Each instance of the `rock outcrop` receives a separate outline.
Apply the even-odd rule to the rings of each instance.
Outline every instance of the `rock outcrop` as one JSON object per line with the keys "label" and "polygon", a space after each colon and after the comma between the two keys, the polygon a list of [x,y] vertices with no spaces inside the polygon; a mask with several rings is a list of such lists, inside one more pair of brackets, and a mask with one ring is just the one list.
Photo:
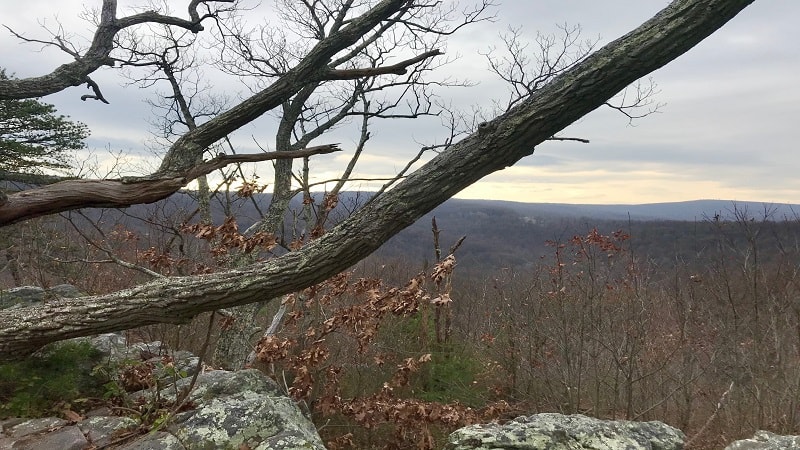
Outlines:
{"label": "rock outcrop", "polygon": [[62,284],[46,289],[36,286],[23,286],[0,291],[0,309],[15,307],[23,307],[30,306],[43,301],[60,298],[70,298],[79,297],[83,294],[75,287],[68,284]]}
{"label": "rock outcrop", "polygon": [[[99,447],[126,450],[150,449],[173,450],[204,449],[248,449],[252,450],[325,449],[313,424],[291,399],[282,394],[275,382],[256,369],[233,372],[216,370],[199,373],[186,401],[187,407],[154,433],[132,418],[112,415],[110,410],[104,408],[72,421],[57,418],[27,419],[14,418],[1,421],[0,449],[30,450],[39,449],[79,450]],[[192,375],[198,370],[199,358],[188,352],[167,352],[169,358],[164,360],[165,348],[160,342],[140,343],[128,346],[120,335],[106,334],[91,339],[92,346],[101,351],[101,357],[109,364],[128,364],[132,361],[139,361],[150,368],[160,390],[146,389],[128,395],[131,401],[147,402],[157,398],[163,401],[175,401],[178,394],[189,389]]]}
{"label": "rock outcrop", "polygon": [[800,436],[792,436],[780,435],[765,431],[757,431],[753,438],[736,441],[727,446],[724,450],[777,450],[800,449]]}
{"label": "rock outcrop", "polygon": [[566,415],[550,413],[545,413],[524,417],[520,417],[504,425],[493,424],[473,425],[459,429],[449,436],[447,450],[473,450],[478,449],[493,450],[510,448],[523,450],[682,450],[685,437],[682,431],[659,422],[604,421],[580,415]]}
{"label": "rock outcrop", "polygon": [[[244,448],[264,450],[271,449],[324,449],[315,427],[292,400],[282,394],[274,381],[254,369],[233,372],[218,370],[201,373],[187,399],[195,406],[189,410],[178,414],[164,431],[183,446],[174,448],[201,449]],[[191,382],[190,378],[182,378],[172,386],[162,389],[159,395],[161,399],[174,400],[175,392],[182,392]],[[163,435],[152,439],[161,442],[168,436]]]}

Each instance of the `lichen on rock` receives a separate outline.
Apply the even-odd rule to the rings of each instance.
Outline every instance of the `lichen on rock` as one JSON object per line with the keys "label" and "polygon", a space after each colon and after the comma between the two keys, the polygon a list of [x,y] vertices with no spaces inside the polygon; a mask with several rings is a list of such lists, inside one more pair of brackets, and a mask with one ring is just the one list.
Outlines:
{"label": "lichen on rock", "polygon": [[766,431],[761,430],[756,432],[752,438],[736,441],[727,446],[724,450],[777,450],[800,449],[800,436],[780,435]]}
{"label": "lichen on rock", "polygon": [[474,425],[462,428],[451,434],[448,441],[447,450],[495,450],[512,448],[522,450],[682,450],[685,436],[680,430],[659,422],[606,421],[579,415],[566,415],[551,413],[545,413],[524,417],[520,417],[506,424],[492,424]]}

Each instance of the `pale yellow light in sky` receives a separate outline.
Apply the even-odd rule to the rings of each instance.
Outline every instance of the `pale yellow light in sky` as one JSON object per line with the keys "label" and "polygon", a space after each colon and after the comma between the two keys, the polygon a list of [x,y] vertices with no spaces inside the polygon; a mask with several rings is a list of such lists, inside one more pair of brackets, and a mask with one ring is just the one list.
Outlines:
{"label": "pale yellow light in sky", "polygon": [[[679,174],[647,170],[616,173],[600,169],[589,171],[567,173],[551,171],[541,167],[511,167],[501,172],[493,174],[460,192],[456,197],[464,199],[480,199],[503,200],[530,203],[620,204],[637,204],[712,199],[750,201],[765,198],[765,193],[759,190],[727,186],[715,180],[703,180],[686,183]],[[784,192],[769,191],[769,198],[775,202],[794,203],[796,190],[789,187]]]}
{"label": "pale yellow light in sky", "polygon": [[[738,186],[718,180],[697,180],[694,175],[677,173],[676,166],[659,167],[656,163],[637,170],[614,171],[605,169],[571,170],[562,166],[513,166],[488,176],[457,194],[455,198],[515,201],[527,203],[621,204],[638,204],[713,199],[797,203],[796,195],[798,186],[788,185],[783,189],[760,190],[754,186]],[[376,173],[355,173],[352,181],[345,185],[345,191],[376,191],[388,179],[393,178],[399,162],[384,156],[365,155],[364,162],[377,163],[372,169],[388,164],[392,169]],[[114,174],[114,169],[157,165],[158,158],[127,155],[120,161],[98,151],[95,172],[118,176],[127,174]],[[322,163],[312,169],[312,183],[324,180],[334,180],[342,174],[338,166],[348,158],[338,155],[335,167]],[[259,182],[268,186],[265,192],[271,192],[272,174],[268,164],[262,164],[259,170]],[[208,181],[213,185],[222,180],[213,173]],[[324,191],[327,187],[321,184],[314,187],[313,191]],[[197,189],[196,181],[188,184],[187,189]],[[245,173],[249,175],[253,173],[253,166],[245,168]]]}

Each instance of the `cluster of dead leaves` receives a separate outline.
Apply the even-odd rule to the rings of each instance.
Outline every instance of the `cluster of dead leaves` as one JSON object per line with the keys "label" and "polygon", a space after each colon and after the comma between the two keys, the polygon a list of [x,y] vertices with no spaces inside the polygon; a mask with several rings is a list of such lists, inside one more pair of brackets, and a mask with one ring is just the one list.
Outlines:
{"label": "cluster of dead leaves", "polygon": [[450,254],[445,258],[439,262],[435,265],[431,275],[431,279],[438,284],[442,283],[445,278],[446,277],[451,275],[456,265],[455,255]]}
{"label": "cluster of dead leaves", "polygon": [[155,364],[150,361],[142,361],[142,362],[124,367],[119,374],[119,382],[122,388],[128,392],[134,392],[150,388],[154,386],[156,381],[154,375]]}
{"label": "cluster of dead leaves", "polygon": [[[511,406],[504,401],[494,402],[478,410],[456,402],[446,404],[415,399],[403,399],[394,397],[390,388],[386,386],[380,392],[367,397],[351,399],[335,405],[337,412],[351,418],[361,426],[369,429],[388,424],[393,425],[392,442],[386,448],[414,448],[425,450],[436,448],[434,433],[436,427],[444,427],[448,429],[454,429],[472,424],[491,421],[509,413]],[[335,441],[327,442],[328,448],[335,449],[352,448]],[[352,445],[352,439],[347,442]]]}
{"label": "cluster of dead leaves", "polygon": [[[512,409],[506,401],[494,402],[480,409],[474,409],[458,402],[446,403],[432,402],[411,398],[399,398],[394,394],[398,389],[408,385],[412,374],[420,370],[422,366],[432,360],[431,354],[424,354],[416,358],[407,358],[397,366],[393,377],[377,392],[368,396],[344,399],[330,386],[336,386],[340,370],[332,371],[334,377],[328,377],[326,392],[318,401],[318,407],[325,417],[337,414],[351,418],[354,422],[367,429],[374,429],[380,426],[392,425],[392,441],[385,448],[415,448],[425,450],[436,448],[433,431],[437,426],[453,429],[476,423],[494,420],[508,413]],[[353,436],[348,434],[326,442],[329,449],[354,448]]]}
{"label": "cluster of dead leaves", "polygon": [[[388,448],[409,448],[434,449],[434,433],[442,428],[451,429],[469,424],[495,419],[510,410],[505,402],[492,403],[479,411],[456,402],[445,404],[408,398],[415,374],[432,361],[431,353],[424,352],[416,356],[398,359],[398,355],[378,350],[373,347],[382,326],[388,323],[390,317],[410,317],[432,307],[436,311],[450,306],[450,278],[456,265],[455,256],[449,255],[436,265],[429,274],[421,273],[413,278],[403,287],[387,287],[381,280],[361,278],[355,279],[351,273],[344,273],[289,297],[284,302],[289,309],[284,328],[279,334],[263,338],[255,347],[258,361],[284,371],[280,378],[291,382],[287,389],[294,398],[314,405],[314,411],[324,417],[344,416],[366,429],[389,427],[393,436]],[[353,398],[343,398],[341,391],[341,379],[348,363],[339,353],[334,364],[332,355],[349,347],[354,350],[348,357],[362,356],[358,364],[373,364],[376,368],[394,362],[394,370],[377,392]],[[354,448],[353,434],[344,434],[331,439],[327,444],[330,449]],[[426,288],[432,281],[435,285],[433,295]]]}
{"label": "cluster of dead leaves", "polygon": [[249,181],[244,180],[236,193],[239,197],[246,198],[252,197],[254,194],[263,192],[267,186],[262,184],[260,187],[256,180]]}
{"label": "cluster of dead leaves", "polygon": [[210,242],[213,246],[211,252],[216,256],[220,256],[225,254],[231,249],[238,249],[245,253],[249,253],[256,249],[264,251],[271,251],[277,244],[276,238],[273,234],[265,232],[257,232],[249,236],[245,236],[239,233],[238,225],[234,217],[227,217],[221,225],[217,226],[205,223],[200,223],[182,226],[181,231],[192,234],[196,237]]}
{"label": "cluster of dead leaves", "polygon": [[597,228],[593,228],[586,236],[582,236],[576,235],[570,240],[570,244],[575,247],[577,256],[586,256],[588,252],[588,248],[594,247],[607,254],[609,258],[623,251],[622,243],[630,239],[630,235],[622,230],[618,230],[609,235],[604,235],[598,232]]}
{"label": "cluster of dead leaves", "polygon": [[[408,316],[418,311],[421,303],[426,297],[421,286],[422,275],[418,276],[403,289],[394,288],[385,289],[380,280],[360,279],[350,283],[350,273],[343,273],[323,283],[311,287],[296,295],[289,296],[284,302],[293,309],[286,314],[285,329],[292,331],[304,326],[304,331],[295,337],[266,336],[260,340],[255,349],[257,360],[262,363],[274,364],[279,362],[293,374],[293,383],[288,389],[294,398],[307,400],[312,395],[316,379],[313,374],[328,358],[329,354],[326,336],[336,332],[355,339],[359,355],[365,353],[376,337],[383,320],[387,315]],[[331,314],[314,321],[310,316],[321,308],[329,307],[344,296],[356,298],[359,302],[337,308]]]}
{"label": "cluster of dead leaves", "polygon": [[165,274],[171,274],[173,270],[181,261],[168,253],[161,251],[154,247],[152,247],[140,252],[138,257],[147,262],[151,268]]}

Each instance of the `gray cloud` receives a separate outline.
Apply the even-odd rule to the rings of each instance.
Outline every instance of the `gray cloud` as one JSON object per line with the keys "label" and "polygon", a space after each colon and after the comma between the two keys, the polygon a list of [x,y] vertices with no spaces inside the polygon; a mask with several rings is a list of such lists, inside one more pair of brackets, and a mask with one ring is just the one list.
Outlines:
{"label": "gray cloud", "polygon": [[[800,155],[793,135],[800,116],[800,89],[796,74],[800,72],[800,29],[795,23],[800,4],[793,0],[772,0],[753,4],[727,26],[677,60],[652,75],[661,90],[657,100],[667,104],[660,112],[628,126],[627,120],[611,110],[598,110],[565,130],[563,135],[591,139],[591,145],[551,142],[541,145],[533,156],[465,191],[462,196],[585,203],[634,203],[711,198],[732,198],[773,202],[800,202],[800,182],[795,181]],[[458,88],[439,91],[442,101],[468,112],[473,104],[487,105],[491,99],[505,99],[505,87],[486,70],[486,61],[478,53],[487,50],[507,27],[520,25],[530,38],[539,30],[546,34],[557,31],[556,24],[580,24],[587,39],[599,36],[602,44],[620,36],[648,18],[668,2],[561,0],[530,1],[512,0],[499,7],[497,22],[480,24],[451,39],[446,55],[460,58],[442,69],[442,78],[448,74],[478,82],[477,88]],[[79,101],[83,88],[72,89],[46,98],[62,112],[88,124],[93,131],[90,146],[101,149],[107,146],[144,156],[151,154],[145,147],[152,110],[143,100],[152,92],[125,85],[114,69],[105,69],[94,75],[112,104]],[[372,153],[358,168],[360,174],[390,175],[419,150],[419,143],[441,141],[446,135],[438,119],[377,124],[367,148]],[[36,20],[44,18],[52,25],[55,12],[66,28],[85,37],[90,35],[89,26],[75,19],[82,2],[30,0],[3,11],[1,22],[29,35],[42,37]],[[0,51],[4,56],[1,64],[19,76],[41,75],[67,59],[54,51],[37,52],[37,46],[21,45],[7,33],[0,33]],[[257,151],[253,138],[270,147],[275,119],[266,118],[238,132],[233,138],[242,151]],[[352,149],[357,139],[355,124],[343,127],[319,142],[341,142],[345,149]],[[327,176],[338,173],[345,163],[338,157],[314,160],[315,168]],[[241,94],[241,87],[229,81],[221,84],[232,97]],[[263,165],[262,179],[269,179],[268,165]]]}

